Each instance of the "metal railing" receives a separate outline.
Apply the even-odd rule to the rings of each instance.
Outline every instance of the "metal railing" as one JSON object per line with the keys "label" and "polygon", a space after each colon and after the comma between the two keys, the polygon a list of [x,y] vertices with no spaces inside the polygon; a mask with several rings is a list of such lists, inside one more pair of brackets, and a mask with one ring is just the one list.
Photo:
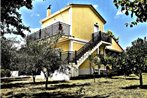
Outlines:
{"label": "metal railing", "polygon": [[66,63],[75,62],[77,65],[77,60],[81,58],[86,52],[94,48],[100,41],[104,41],[110,43],[111,43],[111,37],[106,34],[107,33],[101,32],[97,32],[92,34],[92,39],[77,51],[69,51],[62,53],[62,57],[61,55],[62,60],[66,62]]}
{"label": "metal railing", "polygon": [[111,37],[109,36],[105,33],[100,31],[100,32],[93,33],[92,35],[92,39],[81,48],[77,51],[77,59],[78,59],[83,55],[89,50],[90,50],[95,46],[101,41],[105,41],[106,42],[111,43]]}
{"label": "metal railing", "polygon": [[29,37],[26,38],[34,40],[40,39],[43,39],[57,34],[61,32],[62,32],[64,36],[65,35],[69,36],[70,34],[70,25],[62,22],[57,22],[53,24],[44,28],[37,31],[27,36]]}

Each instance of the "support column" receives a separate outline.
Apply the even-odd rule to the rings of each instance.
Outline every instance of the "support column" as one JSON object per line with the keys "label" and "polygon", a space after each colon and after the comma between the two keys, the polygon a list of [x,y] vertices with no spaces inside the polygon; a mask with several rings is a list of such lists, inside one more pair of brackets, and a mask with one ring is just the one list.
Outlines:
{"label": "support column", "polygon": [[69,43],[69,50],[67,51],[73,51],[73,40],[70,40]]}
{"label": "support column", "polygon": [[97,54],[101,54],[99,52],[99,46],[97,49]]}

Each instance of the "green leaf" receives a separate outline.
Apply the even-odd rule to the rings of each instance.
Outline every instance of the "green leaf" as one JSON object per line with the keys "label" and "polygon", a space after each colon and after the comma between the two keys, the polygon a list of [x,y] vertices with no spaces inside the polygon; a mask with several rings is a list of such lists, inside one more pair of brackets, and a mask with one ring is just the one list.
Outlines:
{"label": "green leaf", "polygon": [[124,13],[127,15],[129,15],[129,12],[127,11]]}
{"label": "green leaf", "polygon": [[134,15],[133,11],[131,14],[131,18],[133,18],[133,13]]}

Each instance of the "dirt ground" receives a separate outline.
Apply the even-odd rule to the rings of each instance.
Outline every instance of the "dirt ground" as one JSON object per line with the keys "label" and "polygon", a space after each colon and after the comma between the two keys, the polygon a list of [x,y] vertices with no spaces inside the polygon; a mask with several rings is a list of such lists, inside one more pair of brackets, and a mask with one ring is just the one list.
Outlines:
{"label": "dirt ground", "polygon": [[6,81],[1,83],[1,97],[3,98],[7,97],[12,98],[10,97],[17,98],[69,98],[67,97],[74,98],[147,98],[147,73],[145,74],[144,72],[143,77],[144,85],[141,89],[139,86],[139,81],[137,76],[133,75],[132,75],[128,77],[121,76],[117,76],[110,78],[96,78],[96,80],[95,84],[93,79],[82,79],[66,81],[49,81],[47,91],[45,88],[44,80],[37,79],[35,84],[32,83],[32,78],[18,79]]}

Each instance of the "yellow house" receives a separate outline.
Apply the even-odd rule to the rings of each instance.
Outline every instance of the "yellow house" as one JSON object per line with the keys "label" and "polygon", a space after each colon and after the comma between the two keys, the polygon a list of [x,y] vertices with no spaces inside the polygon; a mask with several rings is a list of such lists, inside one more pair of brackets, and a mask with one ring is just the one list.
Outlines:
{"label": "yellow house", "polygon": [[[41,38],[46,38],[47,36],[51,36],[60,32],[64,33],[63,37],[60,39],[56,46],[61,49],[63,50],[62,57],[67,58],[68,58],[68,64],[71,69],[70,72],[72,77],[82,75],[89,74],[93,73],[89,65],[89,61],[88,59],[89,55],[94,54],[92,53],[99,54],[105,54],[109,51],[114,52],[122,52],[123,50],[119,44],[112,38],[107,35],[104,31],[104,25],[106,21],[96,10],[92,5],[88,4],[69,4],[69,5],[62,9],[52,14],[51,15],[51,10],[50,6],[48,7],[47,12],[47,16],[41,21],[42,25],[41,30],[37,32],[32,34],[36,39]],[[67,55],[64,54],[68,53],[67,54]]]}

